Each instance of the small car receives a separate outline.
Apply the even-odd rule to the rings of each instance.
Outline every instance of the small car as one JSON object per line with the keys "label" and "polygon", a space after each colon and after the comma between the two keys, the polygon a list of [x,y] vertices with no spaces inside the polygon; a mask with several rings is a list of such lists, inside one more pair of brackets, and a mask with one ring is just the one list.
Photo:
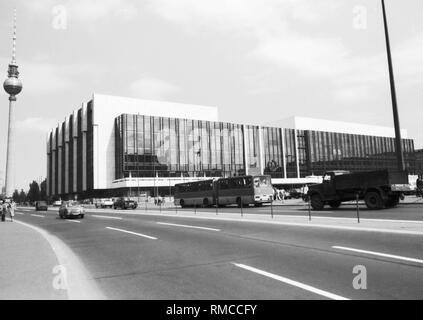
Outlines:
{"label": "small car", "polygon": [[56,200],[58,201],[54,201],[53,204],[54,207],[58,207],[62,206],[62,201],[60,200]]}
{"label": "small car", "polygon": [[113,200],[111,199],[101,199],[95,203],[96,208],[112,208],[114,204]]}
{"label": "small car", "polygon": [[114,202],[113,207],[115,209],[136,209],[138,205],[137,202],[132,200],[128,198],[119,198]]}
{"label": "small car", "polygon": [[85,209],[81,205],[74,201],[64,201],[60,208],[58,213],[60,218],[64,219],[67,218],[74,217],[83,219],[85,214]]}
{"label": "small car", "polygon": [[35,210],[38,211],[46,211],[48,210],[48,206],[46,201],[37,201],[35,204]]}

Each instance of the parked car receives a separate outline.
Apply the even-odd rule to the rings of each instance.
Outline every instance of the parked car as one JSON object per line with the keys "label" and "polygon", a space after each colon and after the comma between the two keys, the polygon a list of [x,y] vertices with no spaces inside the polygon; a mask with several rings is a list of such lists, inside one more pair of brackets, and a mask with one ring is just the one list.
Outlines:
{"label": "parked car", "polygon": [[119,198],[114,202],[113,207],[115,209],[136,209],[138,204],[137,203],[137,202],[128,198]]}
{"label": "parked car", "polygon": [[300,199],[302,196],[301,190],[299,189],[291,189],[287,192],[289,192],[290,198],[296,199]]}
{"label": "parked car", "polygon": [[63,219],[71,217],[84,218],[85,212],[85,210],[81,205],[74,201],[64,201],[60,208],[59,209],[59,217]]}
{"label": "parked car", "polygon": [[56,200],[58,201],[54,201],[53,204],[54,207],[58,207],[62,206],[62,201],[60,200]]}
{"label": "parked car", "polygon": [[37,201],[35,204],[35,210],[38,211],[46,211],[48,210],[48,206],[46,201]]}
{"label": "parked car", "polygon": [[96,202],[95,204],[96,208],[112,208],[114,204],[114,201],[111,199],[101,199],[97,201]]}

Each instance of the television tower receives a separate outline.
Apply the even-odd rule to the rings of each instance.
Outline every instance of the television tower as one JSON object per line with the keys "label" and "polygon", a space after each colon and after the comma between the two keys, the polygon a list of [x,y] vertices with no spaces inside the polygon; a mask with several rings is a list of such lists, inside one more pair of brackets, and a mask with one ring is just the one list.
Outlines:
{"label": "television tower", "polygon": [[14,148],[15,141],[14,140],[14,131],[15,127],[14,110],[16,100],[16,96],[22,91],[22,83],[19,78],[18,66],[16,62],[16,8],[14,11],[13,37],[12,54],[12,60],[8,67],[8,78],[4,82],[3,86],[5,91],[9,94],[9,112],[8,125],[7,148],[6,170],[5,183],[6,191],[5,189],[6,197],[11,197],[14,191],[15,185],[13,180],[14,176],[14,170],[13,168],[16,162]]}

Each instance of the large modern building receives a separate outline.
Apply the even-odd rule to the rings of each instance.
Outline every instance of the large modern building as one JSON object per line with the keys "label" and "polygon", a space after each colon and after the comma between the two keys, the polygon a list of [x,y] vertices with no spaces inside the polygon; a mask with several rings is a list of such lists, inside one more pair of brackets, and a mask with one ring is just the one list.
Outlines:
{"label": "large modern building", "polygon": [[420,149],[415,151],[415,156],[416,166],[415,164],[416,170],[416,174],[421,175],[423,175],[423,149]]}
{"label": "large modern building", "polygon": [[[314,182],[327,170],[343,170],[362,171],[385,168],[396,170],[394,129],[388,128],[296,117],[266,126],[219,122],[217,108],[166,102],[134,99],[94,94],[89,102],[84,104],[49,133],[47,141],[47,192],[51,197],[72,198],[76,197],[83,198],[144,194],[151,195],[166,195],[172,192],[174,184],[192,180],[253,174],[270,174],[274,185],[290,184],[295,185]],[[402,132],[407,169],[413,174],[415,170],[414,141],[407,138],[407,131]]]}

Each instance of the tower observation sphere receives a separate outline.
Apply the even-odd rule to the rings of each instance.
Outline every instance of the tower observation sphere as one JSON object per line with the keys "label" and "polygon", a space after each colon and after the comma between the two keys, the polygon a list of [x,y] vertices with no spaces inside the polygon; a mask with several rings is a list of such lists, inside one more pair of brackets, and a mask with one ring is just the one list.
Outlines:
{"label": "tower observation sphere", "polygon": [[4,89],[9,95],[14,96],[20,93],[22,89],[22,84],[21,80],[15,77],[10,77],[5,80],[3,84]]}

